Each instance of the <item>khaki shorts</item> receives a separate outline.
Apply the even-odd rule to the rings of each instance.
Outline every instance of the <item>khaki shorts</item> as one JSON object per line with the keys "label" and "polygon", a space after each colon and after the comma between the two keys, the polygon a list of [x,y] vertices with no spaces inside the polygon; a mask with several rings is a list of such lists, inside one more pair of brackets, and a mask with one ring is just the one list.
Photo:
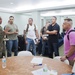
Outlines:
{"label": "khaki shorts", "polygon": [[69,60],[69,63],[73,68],[74,62],[73,60]]}

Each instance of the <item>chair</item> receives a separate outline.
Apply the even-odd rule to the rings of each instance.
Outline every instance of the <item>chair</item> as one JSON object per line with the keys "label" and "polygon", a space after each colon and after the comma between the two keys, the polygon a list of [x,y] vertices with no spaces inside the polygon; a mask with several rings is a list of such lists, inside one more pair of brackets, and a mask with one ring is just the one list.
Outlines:
{"label": "chair", "polygon": [[75,63],[74,61],[74,65],[72,71],[74,74],[75,72]]}
{"label": "chair", "polygon": [[20,51],[18,54],[18,56],[32,56],[32,53],[28,51]]}
{"label": "chair", "polygon": [[[54,60],[61,61],[60,59],[61,57],[62,56],[58,56],[53,58]],[[69,65],[69,61],[67,59],[63,62]]]}

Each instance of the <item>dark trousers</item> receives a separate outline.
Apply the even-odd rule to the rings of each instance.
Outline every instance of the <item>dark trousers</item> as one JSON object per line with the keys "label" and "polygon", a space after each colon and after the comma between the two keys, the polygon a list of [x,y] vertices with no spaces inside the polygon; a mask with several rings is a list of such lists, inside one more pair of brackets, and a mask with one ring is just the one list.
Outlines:
{"label": "dark trousers", "polygon": [[53,43],[49,42],[49,49],[50,47],[49,53],[49,57],[52,58],[53,58],[53,51],[55,54],[55,56],[59,56],[59,54],[58,43]]}
{"label": "dark trousers", "polygon": [[14,56],[17,56],[18,50],[18,40],[10,40],[6,42],[7,51],[7,55],[9,58],[12,54],[12,49],[14,49]]}
{"label": "dark trousers", "polygon": [[[45,49],[47,45],[49,47],[48,40],[42,40],[42,55],[46,54],[45,53]],[[49,48],[48,49],[49,52]]]}

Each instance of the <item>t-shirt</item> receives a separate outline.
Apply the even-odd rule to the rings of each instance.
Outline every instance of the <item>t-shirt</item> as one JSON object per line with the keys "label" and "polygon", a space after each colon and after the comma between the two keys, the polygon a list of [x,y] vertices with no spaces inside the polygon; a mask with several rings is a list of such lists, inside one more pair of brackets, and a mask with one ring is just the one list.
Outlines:
{"label": "t-shirt", "polygon": [[[35,27],[33,23],[32,27],[30,24],[26,35],[26,37],[34,40],[35,39],[36,39],[35,31]],[[25,25],[25,31],[27,29],[27,25]],[[38,30],[37,26],[36,25],[36,30]]]}
{"label": "t-shirt", "polygon": [[[7,28],[11,29],[7,32],[16,32],[17,29],[18,31],[18,29],[17,25],[14,24],[10,25],[12,24],[8,24],[5,26],[5,30]],[[19,34],[7,34],[7,38],[10,40],[17,40],[17,35]]]}
{"label": "t-shirt", "polygon": [[[69,33],[69,41],[67,37],[68,33],[71,29],[68,31],[67,31],[65,36],[64,37],[64,54],[67,55],[69,51],[71,45],[75,45],[75,32],[73,32]],[[73,60],[75,56],[75,52],[69,59],[69,60]],[[72,28],[72,30],[73,30],[73,29]]]}
{"label": "t-shirt", "polygon": [[47,31],[46,27],[43,27],[41,30],[42,35],[43,34],[46,34],[46,29]]}
{"label": "t-shirt", "polygon": [[48,34],[46,34],[47,29],[45,28],[47,27],[43,27],[41,30],[41,32],[43,36],[43,37],[47,37],[48,39]]}
{"label": "t-shirt", "polygon": [[49,24],[48,30],[50,31],[57,30],[58,31],[57,34],[49,34],[49,41],[53,43],[57,43],[58,41],[59,34],[60,28],[58,24],[56,23],[54,26],[50,25]]}

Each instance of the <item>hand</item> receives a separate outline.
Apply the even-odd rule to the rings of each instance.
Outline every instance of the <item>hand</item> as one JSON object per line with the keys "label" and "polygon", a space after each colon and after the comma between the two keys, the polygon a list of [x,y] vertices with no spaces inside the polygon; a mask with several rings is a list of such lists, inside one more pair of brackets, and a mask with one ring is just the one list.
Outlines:
{"label": "hand", "polygon": [[48,38],[47,37],[43,37],[42,36],[43,40],[48,40]]}
{"label": "hand", "polygon": [[52,31],[57,35],[57,34],[56,30]]}
{"label": "hand", "polygon": [[66,56],[63,56],[59,59],[64,62],[66,60]]}
{"label": "hand", "polygon": [[49,33],[51,31],[46,31],[46,33]]}
{"label": "hand", "polygon": [[45,40],[47,39],[43,37],[43,40]]}
{"label": "hand", "polygon": [[14,34],[18,34],[18,32],[14,32]]}
{"label": "hand", "polygon": [[26,46],[28,43],[26,40],[25,42]]}

